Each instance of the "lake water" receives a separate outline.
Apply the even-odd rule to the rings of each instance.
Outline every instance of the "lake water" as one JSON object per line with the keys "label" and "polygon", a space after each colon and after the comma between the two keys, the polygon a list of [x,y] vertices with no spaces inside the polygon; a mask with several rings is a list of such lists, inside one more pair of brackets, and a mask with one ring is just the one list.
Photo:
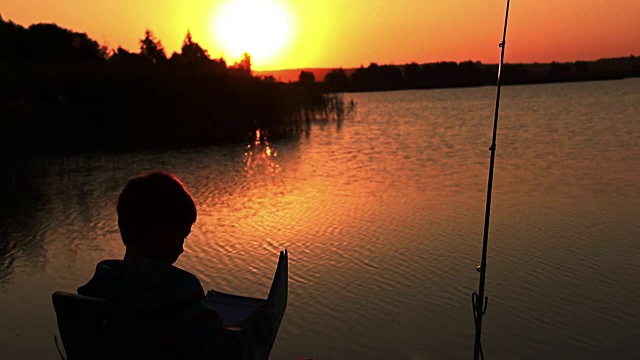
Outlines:
{"label": "lake water", "polygon": [[[50,295],[55,290],[73,291],[90,278],[99,259],[122,257],[123,251],[116,224],[115,201],[127,178],[155,168],[172,171],[182,178],[195,197],[200,214],[177,265],[197,274],[205,287],[255,297],[266,297],[280,249],[288,248],[290,260],[289,304],[272,353],[272,359],[472,359],[474,329],[470,294],[479,288],[476,267],[480,262],[495,88],[479,88],[344,94],[357,103],[357,114],[340,124],[315,125],[309,135],[293,141],[252,143],[172,152],[53,158],[25,164],[3,176],[0,221],[0,357],[4,359],[59,359],[54,341],[57,330]],[[640,359],[640,78],[613,81],[502,87],[489,244],[486,294],[490,299],[481,330],[486,359]]]}

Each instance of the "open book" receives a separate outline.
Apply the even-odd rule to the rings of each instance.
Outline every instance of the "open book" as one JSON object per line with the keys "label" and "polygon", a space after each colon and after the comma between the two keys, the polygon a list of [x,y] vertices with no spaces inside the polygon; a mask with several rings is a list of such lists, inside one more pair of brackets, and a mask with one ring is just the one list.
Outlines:
{"label": "open book", "polygon": [[207,301],[207,305],[215,309],[222,322],[225,327],[229,328],[240,325],[243,322],[248,319],[260,308],[264,306],[270,312],[269,317],[273,323],[275,334],[279,327],[287,305],[288,287],[288,253],[286,249],[280,252],[279,258],[270,289],[267,298],[263,299],[230,294],[214,290],[209,290],[206,297]]}

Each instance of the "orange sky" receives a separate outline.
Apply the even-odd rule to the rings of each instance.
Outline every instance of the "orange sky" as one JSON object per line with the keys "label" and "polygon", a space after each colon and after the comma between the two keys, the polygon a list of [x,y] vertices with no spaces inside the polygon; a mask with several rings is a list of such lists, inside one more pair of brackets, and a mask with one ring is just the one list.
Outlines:
{"label": "orange sky", "polygon": [[[254,70],[289,69],[307,67],[355,67],[375,62],[382,64],[402,64],[410,62],[457,61],[472,60],[495,64],[499,59],[498,43],[501,39],[506,1],[498,0],[348,0],[240,0],[259,2],[268,7],[275,3],[287,11],[291,30],[288,43],[270,57],[253,57]],[[11,20],[23,26],[43,22],[52,22],[66,28],[85,33],[98,42],[113,48],[120,46],[131,51],[139,51],[138,41],[149,27],[162,42],[169,54],[178,50],[188,28],[195,40],[207,49],[213,57],[224,57],[229,64],[237,60],[227,53],[215,33],[215,21],[224,4],[238,0],[120,0],[98,1],[76,0],[0,0],[0,13],[5,20]],[[606,57],[640,55],[640,0],[544,0],[532,1],[512,0],[511,5],[505,62],[535,62],[590,60]],[[238,29],[247,29],[258,36],[265,31],[251,27],[257,21],[250,19],[244,23],[237,21]]]}

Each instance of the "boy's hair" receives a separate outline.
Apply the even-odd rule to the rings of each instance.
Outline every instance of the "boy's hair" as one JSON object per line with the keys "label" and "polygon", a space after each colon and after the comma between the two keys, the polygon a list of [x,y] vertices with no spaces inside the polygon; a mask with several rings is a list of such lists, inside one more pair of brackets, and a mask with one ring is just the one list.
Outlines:
{"label": "boy's hair", "polygon": [[196,221],[197,215],[195,203],[183,183],[175,175],[162,171],[155,171],[130,179],[119,196],[117,205],[118,225],[120,229],[122,240],[126,246],[134,243],[140,239],[156,233],[167,226],[185,226],[184,224],[192,225]]}

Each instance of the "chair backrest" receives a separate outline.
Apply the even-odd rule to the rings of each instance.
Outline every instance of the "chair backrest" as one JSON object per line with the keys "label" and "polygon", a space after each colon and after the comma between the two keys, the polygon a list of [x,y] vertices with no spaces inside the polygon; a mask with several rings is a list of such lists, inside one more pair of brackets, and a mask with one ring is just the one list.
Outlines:
{"label": "chair backrest", "polygon": [[111,313],[111,307],[106,300],[78,295],[77,294],[60,291],[55,291],[52,296],[52,300],[56,315],[58,328],[67,360],[84,359],[98,359],[108,357],[105,352],[106,326]]}
{"label": "chair backrest", "polygon": [[[115,306],[105,300],[57,290],[51,296],[57,319],[58,328],[67,360],[86,359],[105,359],[114,358],[135,357],[136,352],[131,352],[126,340],[131,337],[122,336],[122,327],[118,321],[122,316]],[[268,359],[280,326],[287,305],[288,289],[288,251],[281,252],[270,290],[267,299],[256,299],[212,291],[215,296],[208,296],[211,306],[220,314],[222,319],[234,319],[233,313],[242,313],[242,318],[248,318],[241,322],[246,326],[242,331],[250,346],[255,359]],[[146,345],[137,349],[149,356],[151,349]],[[164,351],[162,356],[169,356]],[[115,328],[121,331],[114,332]],[[230,329],[227,331],[236,332]]]}
{"label": "chair backrest", "polygon": [[52,300],[56,315],[58,328],[66,356],[66,360],[79,360],[86,359],[109,360],[116,359],[120,360],[149,358],[158,359],[176,359],[170,346],[168,352],[166,347],[156,345],[168,345],[167,339],[151,339],[144,336],[132,336],[138,329],[135,324],[122,322],[123,318],[132,316],[105,299],[89,297],[57,290],[52,296]]}

